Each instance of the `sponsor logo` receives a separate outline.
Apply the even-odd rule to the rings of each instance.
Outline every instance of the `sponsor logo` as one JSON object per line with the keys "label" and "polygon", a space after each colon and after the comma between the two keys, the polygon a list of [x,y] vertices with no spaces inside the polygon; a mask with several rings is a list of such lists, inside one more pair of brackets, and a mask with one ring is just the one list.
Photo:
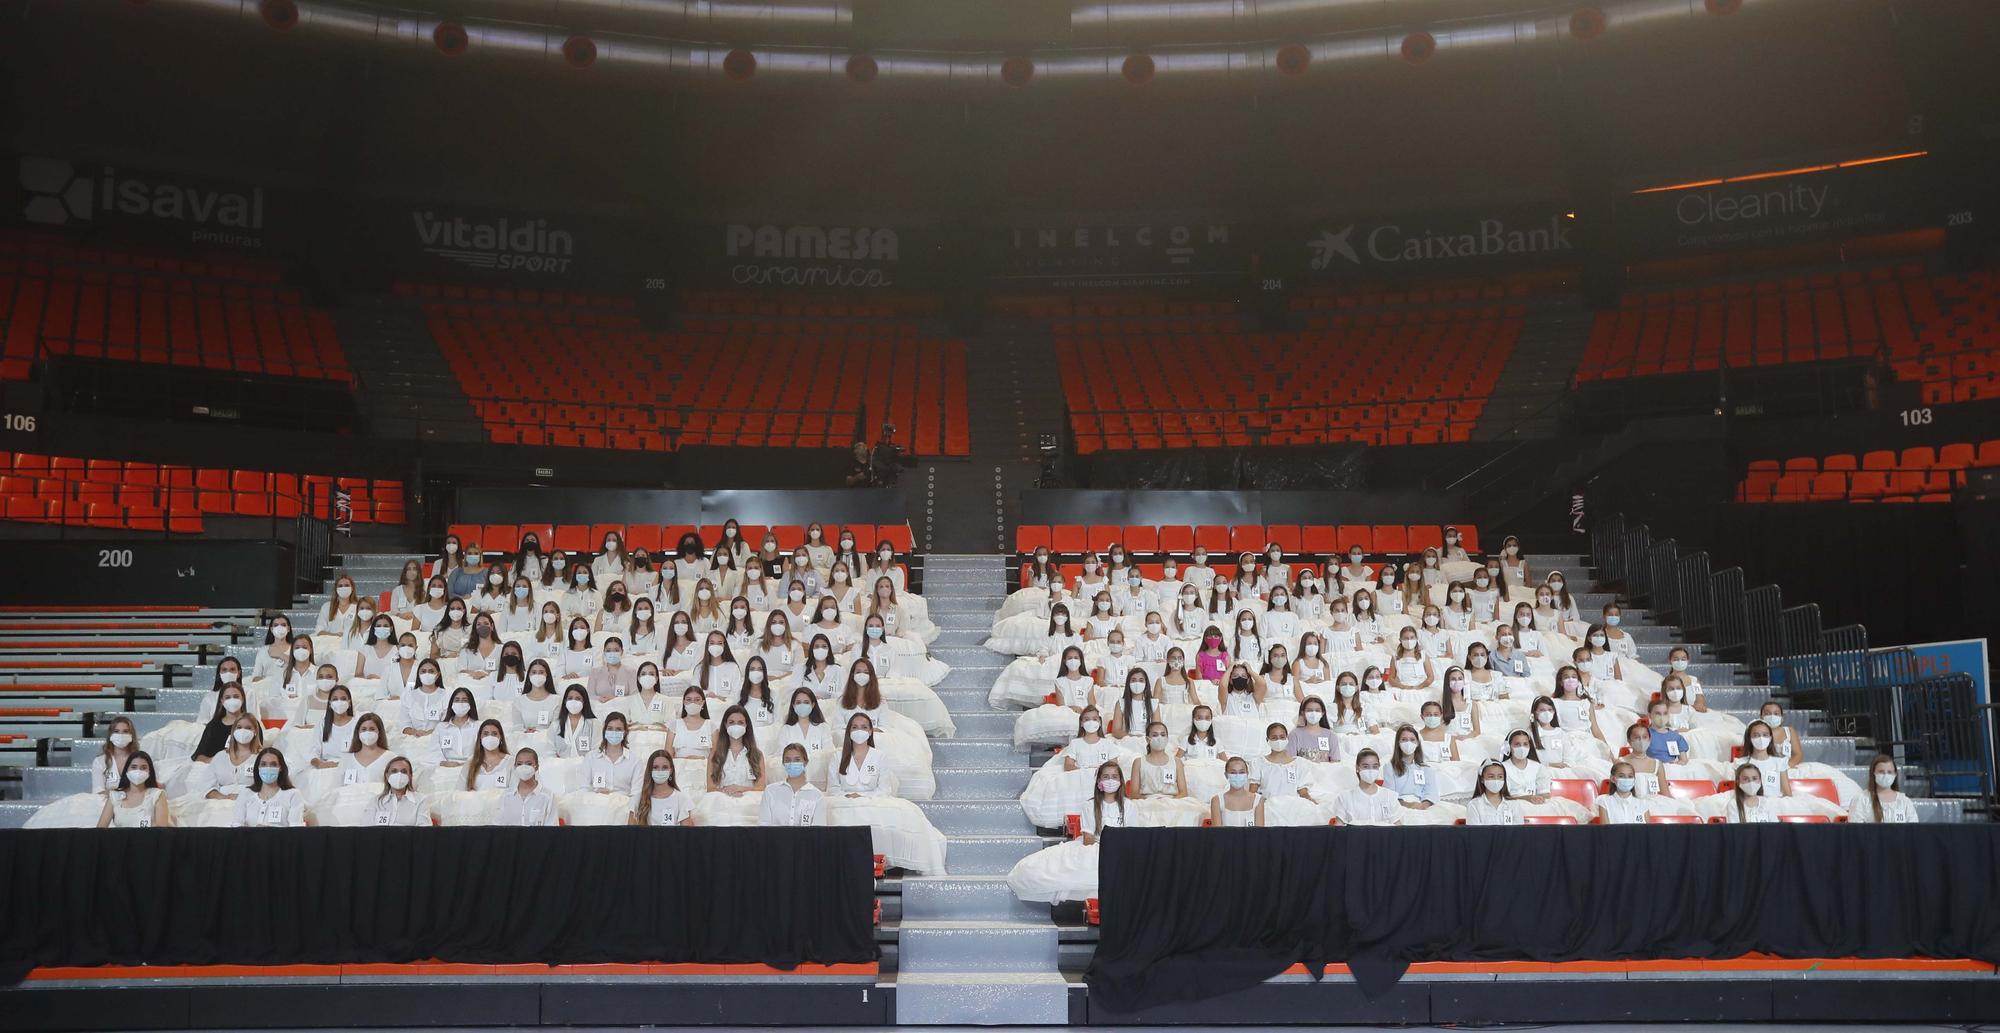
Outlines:
{"label": "sponsor logo", "polygon": [[880,288],[894,285],[894,280],[882,265],[900,260],[900,240],[896,230],[884,227],[826,227],[811,225],[769,225],[729,224],[725,229],[725,256],[734,259],[750,259],[732,264],[729,277],[735,285],[829,288]]}
{"label": "sponsor logo", "polygon": [[1815,187],[1804,183],[1796,183],[1786,187],[1750,192],[1723,190],[1696,190],[1676,199],[1674,210],[1676,220],[1683,226],[1694,227],[1753,221],[1770,218],[1795,218],[1805,221],[1817,220],[1826,209],[1831,191],[1831,183]]}
{"label": "sponsor logo", "polygon": [[1167,265],[1192,266],[1202,246],[1228,246],[1231,226],[1225,224],[1209,225],[1174,224],[1161,226],[1014,229],[1011,243],[1016,252],[1091,254],[1097,256],[1149,251],[1165,257]]}
{"label": "sponsor logo", "polygon": [[1327,270],[1338,257],[1351,264],[1445,261],[1559,252],[1572,249],[1569,220],[1558,214],[1527,229],[1498,218],[1480,219],[1467,229],[1435,231],[1427,227],[1408,231],[1399,223],[1386,223],[1369,228],[1356,246],[1357,223],[1336,231],[1323,231],[1306,245],[1311,253],[1310,268],[1315,271]]}
{"label": "sponsor logo", "polygon": [[440,216],[432,210],[412,211],[409,215],[423,252],[476,269],[562,274],[569,271],[574,260],[575,242],[572,233],[552,227],[547,219],[500,216],[491,219]]}
{"label": "sponsor logo", "polygon": [[28,221],[45,225],[64,225],[127,217],[187,225],[192,242],[261,247],[265,215],[265,193],[262,187],[227,187],[102,165],[94,171],[81,170],[67,160],[24,156],[19,160],[18,181],[25,195],[22,216]]}

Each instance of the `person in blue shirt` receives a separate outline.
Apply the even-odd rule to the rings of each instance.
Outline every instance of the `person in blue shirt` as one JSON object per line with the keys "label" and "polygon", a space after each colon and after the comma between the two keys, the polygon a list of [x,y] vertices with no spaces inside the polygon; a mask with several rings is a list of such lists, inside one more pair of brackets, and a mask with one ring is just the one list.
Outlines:
{"label": "person in blue shirt", "polygon": [[1410,724],[1404,724],[1396,731],[1396,745],[1390,756],[1382,786],[1395,794],[1403,807],[1421,810],[1430,808],[1439,801],[1438,772],[1431,765],[1424,764],[1419,733]]}
{"label": "person in blue shirt", "polygon": [[450,570],[447,576],[447,589],[453,598],[470,598],[481,587],[486,573],[481,548],[476,544],[465,549],[463,564]]}
{"label": "person in blue shirt", "polygon": [[1655,699],[1648,709],[1649,737],[1646,755],[1662,763],[1671,764],[1686,764],[1689,758],[1689,742],[1684,736],[1670,728],[1666,703]]}

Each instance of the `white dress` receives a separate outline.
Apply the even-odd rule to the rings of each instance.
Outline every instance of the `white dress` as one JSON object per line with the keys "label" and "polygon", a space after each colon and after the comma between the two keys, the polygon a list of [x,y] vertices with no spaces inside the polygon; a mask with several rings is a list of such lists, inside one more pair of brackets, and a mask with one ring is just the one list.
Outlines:
{"label": "white dress", "polygon": [[495,813],[494,824],[502,826],[555,826],[559,824],[559,816],[556,798],[544,787],[539,784],[525,796],[517,790],[506,792],[500,800]]}
{"label": "white dress", "polygon": [[1333,806],[1334,816],[1345,825],[1392,825],[1398,822],[1402,810],[1394,791],[1379,787],[1372,793],[1358,786],[1337,795]]}
{"label": "white dress", "polygon": [[112,828],[149,828],[153,826],[158,802],[163,791],[156,787],[150,787],[144,790],[138,805],[125,806],[123,794],[116,794],[112,799]]}
{"label": "white dress", "polygon": [[687,819],[693,810],[690,793],[677,790],[666,798],[647,797],[640,804],[648,808],[647,823],[652,826],[667,827],[677,826]]}
{"label": "white dress", "polygon": [[237,796],[233,827],[301,827],[304,823],[304,797],[297,789],[279,789],[270,799],[264,799],[255,792],[246,791]]}
{"label": "white dress", "polygon": [[1522,808],[1515,800],[1504,799],[1498,803],[1491,802],[1482,792],[1466,804],[1466,823],[1470,826],[1518,826],[1524,824]]}
{"label": "white dress", "polygon": [[[1918,813],[1910,797],[1903,793],[1897,793],[1895,799],[1882,803],[1882,823],[1916,823],[1919,819]],[[1865,790],[1855,796],[1848,810],[1848,815],[1850,823],[1872,823],[1876,820],[1870,802],[1870,792]]]}
{"label": "white dress", "polygon": [[[1018,897],[1024,901],[1054,903],[1088,899],[1098,895],[1097,867],[1100,847],[1095,843],[1088,844],[1080,837],[1036,852],[1021,859],[1009,872],[1008,883]],[[1088,801],[1082,806],[1079,817],[1080,833],[1096,837],[1103,829],[1124,828],[1137,823],[1132,803],[1122,800],[1102,802],[1102,830],[1097,819],[1098,806]]]}

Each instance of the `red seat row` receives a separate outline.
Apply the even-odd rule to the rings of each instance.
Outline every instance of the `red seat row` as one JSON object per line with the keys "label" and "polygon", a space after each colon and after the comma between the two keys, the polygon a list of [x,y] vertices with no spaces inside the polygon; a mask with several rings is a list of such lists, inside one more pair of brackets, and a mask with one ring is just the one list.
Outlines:
{"label": "red seat row", "polygon": [[1736,501],[1752,503],[1826,501],[1875,502],[1949,502],[1952,487],[1965,483],[1965,469],[2000,467],[2000,438],[1978,444],[1954,443],[1935,450],[1929,446],[1913,446],[1898,453],[1888,450],[1867,452],[1858,459],[1853,454],[1836,454],[1821,459],[1813,457],[1753,461],[1736,492]]}
{"label": "red seat row", "polygon": [[1517,304],[1399,309],[1335,315],[1325,329],[1277,333],[1101,333],[1106,323],[1069,323],[1070,335],[1057,334],[1058,364],[1078,451],[1323,443],[1349,440],[1381,445],[1467,441],[1519,335],[1526,309]]}
{"label": "red seat row", "polygon": [[259,267],[183,261],[77,247],[60,238],[30,233],[0,234],[0,379],[27,380],[36,361],[55,355],[227,370],[243,373],[353,381],[328,311],[306,305],[297,291],[276,284],[276,272]]}
{"label": "red seat row", "polygon": [[1627,295],[1618,310],[1598,314],[1575,378],[1577,382],[1715,370],[1727,367],[1770,366],[1873,357],[1890,365],[1899,379],[1921,382],[1925,405],[2000,397],[2000,287],[1991,271],[1931,277],[1917,264],[1759,280],[1741,281]]}
{"label": "red seat row", "polygon": [[200,534],[207,515],[292,518],[303,514],[310,495],[314,516],[329,516],[336,487],[350,493],[352,520],[363,523],[400,524],[406,522],[403,487],[400,481],[181,466],[0,451],[0,519],[69,525]]}
{"label": "red seat row", "polygon": [[988,299],[987,308],[995,315],[1034,320],[1076,318],[1208,317],[1233,315],[1238,310],[1234,301],[1190,301],[1170,300],[1166,297],[1125,294],[1090,297],[1060,295],[1006,295]]}
{"label": "red seat row", "polygon": [[[567,524],[530,523],[524,524],[451,524],[447,530],[465,544],[478,543],[486,552],[515,553],[524,535],[534,532],[543,551],[597,552],[608,533],[619,534],[628,551],[644,550],[655,554],[673,551],[684,534],[695,533],[708,548],[720,540],[723,525],[599,524]],[[883,525],[825,523],[822,530],[829,546],[837,542],[841,529],[854,532],[857,550],[866,554],[882,542],[889,542],[901,554],[913,551],[913,536],[909,524]],[[765,525],[738,523],[741,537],[753,550],[759,548],[767,530],[776,536],[779,548],[787,552],[804,544],[808,525]]]}
{"label": "red seat row", "polygon": [[[1357,546],[1370,555],[1405,555],[1444,545],[1444,526],[1435,525],[1019,525],[1016,534],[1016,550],[1025,555],[1045,546],[1056,556],[1078,556],[1085,553],[1100,553],[1116,544],[1137,555],[1186,554],[1199,546],[1219,560],[1246,552],[1259,553],[1274,543],[1290,555],[1335,555]],[[1479,551],[1477,528],[1469,524],[1455,525],[1468,552]]]}

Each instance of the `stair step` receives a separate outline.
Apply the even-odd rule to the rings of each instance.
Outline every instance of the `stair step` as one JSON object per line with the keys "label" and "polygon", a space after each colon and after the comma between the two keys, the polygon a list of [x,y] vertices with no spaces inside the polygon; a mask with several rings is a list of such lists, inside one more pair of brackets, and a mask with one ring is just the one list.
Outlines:
{"label": "stair step", "polygon": [[948,918],[1022,921],[1048,918],[1047,908],[1022,902],[1009,887],[1004,876],[906,876],[902,881],[902,915],[905,920],[916,920]]}
{"label": "stair step", "polygon": [[970,835],[950,837],[948,847],[949,864],[952,874],[1006,874],[1022,858],[1043,848],[1047,843],[1039,836],[1019,835]]}
{"label": "stair step", "polygon": [[971,835],[1032,834],[1036,830],[1028,821],[1018,800],[997,798],[986,800],[933,800],[919,802],[918,806],[931,820],[932,825],[947,836]]}
{"label": "stair step", "polygon": [[[999,767],[934,770],[937,785],[932,800],[989,800],[997,798],[1019,798],[1029,783],[1032,773],[1025,763]],[[949,864],[954,872],[963,871],[959,857],[954,853]]]}
{"label": "stair step", "polygon": [[1058,931],[1051,922],[961,919],[906,919],[900,924],[899,973],[948,972],[1029,972],[1054,971]]}
{"label": "stair step", "polygon": [[1069,1019],[1068,985],[1051,963],[1049,972],[991,973],[899,973],[896,980],[896,1023],[900,1025],[986,1026],[999,1025],[1066,1025]]}

